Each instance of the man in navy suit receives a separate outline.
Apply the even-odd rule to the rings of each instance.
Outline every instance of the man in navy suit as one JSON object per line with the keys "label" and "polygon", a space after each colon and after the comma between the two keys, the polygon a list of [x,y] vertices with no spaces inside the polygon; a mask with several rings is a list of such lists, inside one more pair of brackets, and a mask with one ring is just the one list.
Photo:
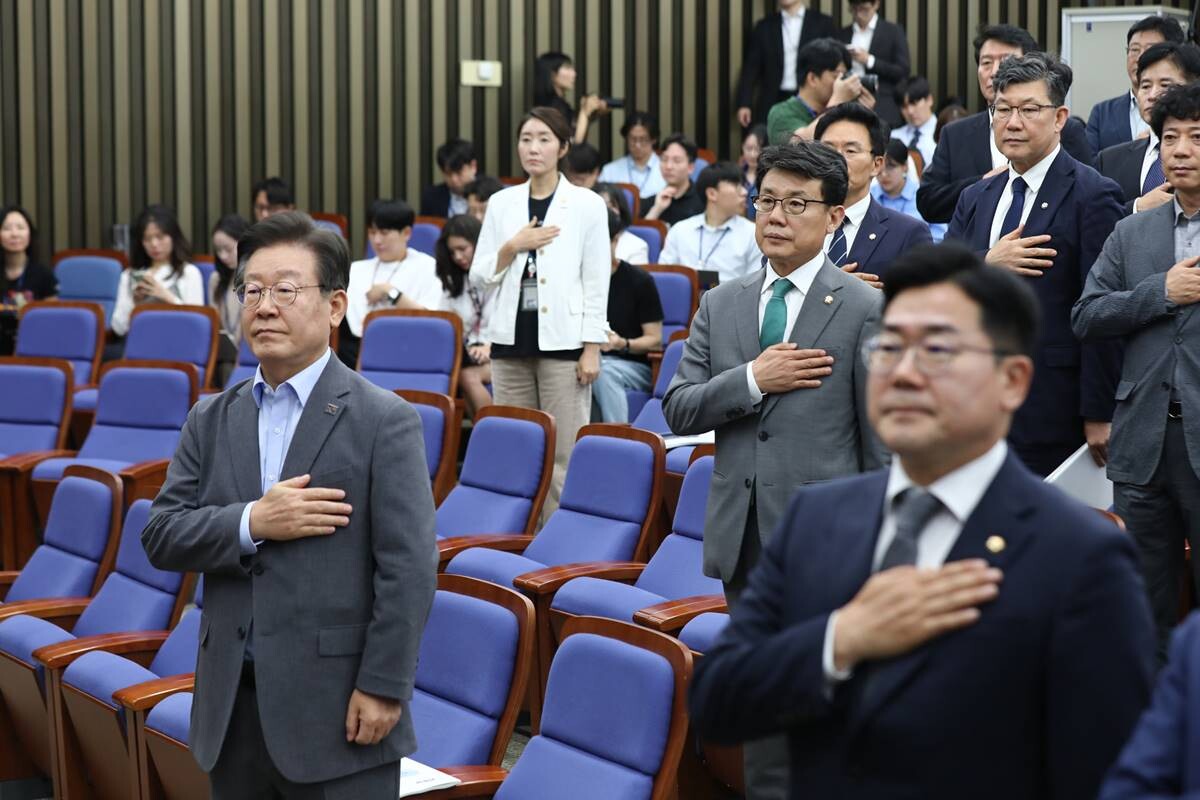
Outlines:
{"label": "man in navy suit", "polygon": [[873,426],[894,455],[890,468],[801,488],[767,546],[727,629],[697,667],[691,692],[691,720],[704,738],[730,743],[787,730],[791,751],[790,797],[949,800],[1091,800],[1150,695],[1154,635],[1131,541],[1116,526],[1037,479],[1008,451],[1004,434],[1031,384],[1038,302],[1020,280],[957,245],[921,246],[895,263],[886,286],[882,331],[866,344],[868,409]]}
{"label": "man in navy suit", "polygon": [[469,212],[469,205],[465,195],[465,187],[476,178],[478,165],[474,145],[465,139],[455,138],[441,144],[436,153],[436,160],[443,177],[443,182],[426,188],[421,194],[421,215],[447,218]]}
{"label": "man in navy suit", "polygon": [[988,262],[1004,266],[1025,277],[1039,299],[1044,324],[1035,352],[1036,376],[1027,402],[1016,415],[1008,438],[1016,452],[1034,472],[1047,476],[1086,440],[1097,463],[1104,464],[1119,370],[1119,348],[1108,341],[1080,345],[1071,330],[1070,312],[1105,241],[1124,211],[1120,186],[1072,158],[1060,145],[1060,133],[1070,113],[1063,103],[1072,78],[1071,68],[1049,54],[1034,53],[1004,60],[995,76],[994,126],[996,143],[1011,165],[1004,172],[969,187],[960,198],[945,238],[961,240],[986,257]]}
{"label": "man in navy suit", "polygon": [[798,72],[798,51],[804,44],[817,39],[834,37],[835,29],[832,19],[818,10],[806,8],[805,0],[778,0],[779,11],[768,15],[757,22],[746,45],[746,54],[737,89],[737,119],[744,129],[752,123],[765,123],[771,107],[793,96],[803,85],[803,77]]}
{"label": "man in navy suit", "polygon": [[1126,67],[1132,87],[1130,91],[1096,104],[1090,112],[1086,128],[1086,134],[1090,147],[1097,154],[1106,148],[1144,137],[1150,129],[1141,112],[1138,100],[1138,66],[1140,56],[1151,47],[1164,42],[1183,43],[1185,39],[1181,26],[1173,17],[1155,15],[1148,16],[1134,23],[1127,32]]}
{"label": "man in navy suit", "polygon": [[837,230],[826,237],[825,250],[834,264],[879,288],[893,260],[916,245],[932,241],[928,226],[919,219],[885,208],[875,201],[870,192],[871,182],[882,171],[888,138],[886,125],[875,112],[852,101],[831,108],[818,120],[814,138],[836,149],[847,162],[849,181],[843,221]]}
{"label": "man in navy suit", "polygon": [[[985,101],[985,110],[952,123],[943,129],[931,163],[927,164],[917,195],[917,205],[922,218],[931,224],[950,222],[960,194],[968,187],[983,179],[999,174],[1007,168],[1007,158],[998,149],[991,130],[990,106],[994,104],[993,77],[1004,59],[1040,51],[1038,44],[1027,31],[1012,25],[985,26],[974,41],[979,89]],[[1074,118],[1068,118],[1061,131],[1062,146],[1073,158],[1086,164],[1092,164],[1094,154],[1087,141],[1083,123]]]}

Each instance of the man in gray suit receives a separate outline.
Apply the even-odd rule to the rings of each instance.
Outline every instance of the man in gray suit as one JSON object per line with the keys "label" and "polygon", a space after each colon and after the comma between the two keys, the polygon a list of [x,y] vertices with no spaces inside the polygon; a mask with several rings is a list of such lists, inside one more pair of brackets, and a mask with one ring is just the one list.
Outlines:
{"label": "man in gray suit", "polygon": [[1200,341],[1196,334],[1195,312],[1200,299],[1200,148],[1200,83],[1172,87],[1155,103],[1150,127],[1160,143],[1162,169],[1175,194],[1172,202],[1120,220],[1104,247],[1072,312],[1073,329],[1080,338],[1121,337],[1125,345],[1123,371],[1117,388],[1107,474],[1114,483],[1115,508],[1139,546],[1143,574],[1159,633],[1159,657],[1165,661],[1169,633],[1178,618],[1179,580],[1184,564],[1184,540],[1191,540],[1193,579],[1200,588],[1200,488]]}
{"label": "man in gray suit", "polygon": [[[716,459],[705,519],[704,572],[723,581],[730,606],[735,606],[762,548],[783,516],[792,493],[801,485],[874,469],[886,463],[886,452],[870,429],[865,406],[866,366],[861,352],[878,323],[883,294],[833,265],[823,252],[824,239],[842,223],[849,174],[843,157],[825,144],[807,141],[764,149],[757,164],[756,237],[766,263],[762,270],[704,293],[692,324],[684,354],[663,402],[664,415],[674,434],[716,433]],[[748,799],[786,797],[788,752],[782,737],[746,745],[744,753]]]}
{"label": "man in gray suit", "polygon": [[415,734],[408,710],[421,635],[435,589],[434,511],[419,417],[405,401],[370,384],[331,355],[327,340],[345,313],[349,257],[342,237],[315,228],[307,216],[292,211],[257,223],[241,238],[236,286],[243,304],[242,329],[261,364],[255,377],[198,404],[190,414],[142,539],[151,562],[160,568],[203,572],[206,585],[189,745],[202,769],[209,771],[214,798],[396,798],[400,758],[416,750]]}

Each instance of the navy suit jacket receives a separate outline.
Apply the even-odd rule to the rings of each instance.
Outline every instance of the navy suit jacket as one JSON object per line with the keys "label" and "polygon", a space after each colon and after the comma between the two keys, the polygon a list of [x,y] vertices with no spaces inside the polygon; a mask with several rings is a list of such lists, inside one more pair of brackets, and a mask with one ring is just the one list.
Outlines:
{"label": "navy suit jacket", "polygon": [[[895,96],[897,86],[909,77],[910,59],[907,39],[903,28],[880,17],[877,21],[869,52],[875,59],[874,67],[866,70],[868,74],[878,75],[879,81],[879,91],[875,94],[876,100],[875,110],[893,129],[904,124]],[[853,23],[838,31],[837,39],[848,46],[852,41]]]}
{"label": "navy suit jacket", "polygon": [[858,263],[857,271],[877,275],[885,281],[888,268],[894,260],[915,246],[932,242],[928,226],[922,221],[906,214],[885,208],[872,198],[853,245],[846,258],[846,263]]}
{"label": "navy suit jacket", "polygon": [[1149,142],[1149,138],[1144,137],[1111,146],[1099,152],[1094,166],[1101,174],[1114,180],[1121,187],[1125,202],[1125,210],[1127,214],[1133,213],[1133,202],[1141,196],[1141,169]]}
{"label": "navy suit jacket", "polygon": [[[927,165],[917,192],[917,205],[922,218],[929,223],[946,223],[951,220],[960,194],[992,169],[991,152],[988,138],[993,135],[987,111],[983,111],[947,125],[941,132],[931,164]],[[1075,159],[1085,164],[1092,164],[1094,155],[1087,141],[1083,123],[1070,116],[1061,134],[1062,147]]]}
{"label": "navy suit jacket", "polygon": [[444,218],[449,216],[450,192],[445,183],[439,183],[426,188],[422,193],[419,213],[424,216],[435,216]]}
{"label": "navy suit jacket", "polygon": [[[768,14],[755,24],[745,48],[745,58],[737,89],[737,107],[752,107],[753,122],[765,123],[770,109],[778,100],[779,88],[783,78],[783,41],[781,12],[776,10]],[[836,30],[831,17],[812,8],[806,8],[800,38],[800,46],[818,38],[833,38]]]}
{"label": "navy suit jacket", "polygon": [[1144,714],[1100,792],[1100,800],[1195,800],[1200,797],[1200,613],[1194,613],[1174,633],[1168,664],[1160,674],[1150,707]]}
{"label": "navy suit jacket", "polygon": [[[1086,277],[1117,221],[1123,217],[1123,198],[1118,185],[1060,149],[1045,178],[1023,231],[1025,237],[1048,233],[1053,237],[1048,245],[1058,251],[1052,266],[1038,278],[1024,278],[1038,297],[1042,319],[1034,357],[1035,372],[1029,396],[1014,417],[1009,440],[1020,445],[1050,445],[1083,444],[1082,420],[1111,421],[1120,369],[1120,346],[1112,339],[1080,344],[1070,326],[1071,309],[1082,293]],[[961,197],[945,238],[963,241],[982,254],[986,254],[995,211],[1008,182],[1007,171],[969,187]]]}
{"label": "navy suit jacket", "polygon": [[1086,127],[1086,135],[1093,152],[1098,153],[1106,148],[1129,141],[1133,138],[1129,122],[1130,95],[1128,91],[1120,95],[1098,103],[1091,110]]}
{"label": "navy suit jacket", "polygon": [[[960,533],[947,561],[982,558],[1005,573],[997,598],[983,606],[977,623],[937,638],[904,655],[857,666],[850,680],[829,690],[822,667],[823,640],[830,613],[848,603],[870,577],[888,477],[887,470],[802,487],[767,546],[725,631],[698,665],[691,691],[691,721],[705,739],[733,743],[786,731],[789,737],[791,798],[870,798],[874,800],[1091,800],[1150,696],[1155,637],[1131,539],[1099,515],[1038,480],[1011,453]],[[984,544],[995,535],[1007,545],[995,554]]]}

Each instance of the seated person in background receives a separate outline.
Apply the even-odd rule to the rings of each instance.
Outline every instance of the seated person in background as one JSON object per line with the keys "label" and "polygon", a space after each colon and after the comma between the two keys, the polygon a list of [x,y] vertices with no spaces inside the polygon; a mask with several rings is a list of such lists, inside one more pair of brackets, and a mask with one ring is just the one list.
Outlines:
{"label": "seated person in background", "polygon": [[629,423],[626,390],[651,391],[651,370],[646,353],[662,349],[662,324],[664,316],[656,285],[652,277],[642,269],[620,260],[616,257],[616,245],[623,228],[619,215],[610,210],[608,216],[612,254],[612,269],[607,302],[608,342],[601,346],[601,371],[593,384],[592,395],[603,422]]}
{"label": "seated person in background", "polygon": [[593,188],[599,179],[601,168],[601,158],[599,152],[590,144],[586,142],[571,144],[563,165],[563,171],[566,177],[572,184],[585,188]]}
{"label": "seated person in background", "polygon": [[627,115],[620,132],[626,143],[627,155],[606,164],[601,171],[599,181],[611,183],[628,183],[637,187],[641,198],[654,196],[666,185],[660,169],[659,156],[655,151],[659,136],[658,122],[654,115],[643,111],[634,111]]}
{"label": "seated person in background", "polygon": [[252,202],[255,221],[260,221],[274,214],[296,209],[296,205],[293,191],[289,184],[280,177],[272,176],[257,182],[252,189]]}
{"label": "seated person in background", "polygon": [[660,259],[660,263],[685,265],[696,269],[718,272],[721,284],[757,272],[762,267],[762,254],[756,242],[754,223],[742,216],[747,194],[742,182],[743,176],[739,168],[729,162],[719,162],[702,170],[696,181],[697,194],[705,198],[706,206],[703,212],[678,223],[670,229]]}
{"label": "seated person in background", "polygon": [[4,271],[0,275],[0,306],[5,313],[0,314],[0,355],[9,355],[14,351],[17,323],[17,311],[28,302],[50,298],[56,295],[58,287],[54,272],[36,261],[36,233],[30,217],[23,208],[13,205],[0,211],[0,244],[4,257]]}
{"label": "seated person in background", "polygon": [[464,350],[459,385],[470,415],[473,419],[478,410],[492,403],[492,398],[485,384],[491,383],[490,344],[483,340],[482,332],[490,315],[496,288],[487,289],[472,284],[469,279],[469,271],[482,224],[471,215],[458,215],[448,220],[443,228],[435,247],[436,272],[443,289],[442,309],[455,312],[462,319]]}
{"label": "seated person in background", "polygon": [[475,179],[477,171],[477,158],[473,144],[459,137],[446,142],[439,147],[436,153],[436,160],[443,177],[443,182],[429,187],[422,192],[420,207],[420,214],[429,216],[448,217],[468,212],[468,205],[464,190],[467,185]]}
{"label": "seated person in background", "polygon": [[503,184],[496,178],[489,176],[479,176],[465,186],[463,192],[468,204],[468,213],[482,223],[486,212],[488,201],[492,195],[504,188]]}
{"label": "seated person in background", "polygon": [[800,88],[795,96],[774,105],[768,115],[769,142],[773,145],[790,143],[793,134],[812,139],[811,126],[819,115],[828,107],[856,99],[865,94],[869,97],[857,76],[849,75],[851,56],[844,45],[834,39],[824,38],[806,43],[797,54],[797,69]]}
{"label": "seated person in background", "polygon": [[620,217],[622,231],[617,240],[616,247],[616,257],[620,260],[637,265],[644,265],[648,263],[649,248],[646,241],[627,229],[633,223],[625,192],[622,188],[613,184],[604,182],[595,184],[594,190],[604,198],[609,209]]}
{"label": "seated person in background", "polygon": [[215,308],[220,319],[221,330],[218,338],[216,386],[223,386],[236,364],[241,337],[241,316],[244,308],[237,297],[235,280],[238,263],[237,247],[239,241],[251,224],[243,217],[236,213],[223,216],[214,226],[211,236],[214,258],[214,270],[210,277],[207,292],[208,303]]}
{"label": "seated person in background", "polygon": [[917,150],[921,155],[924,167],[931,163],[936,145],[934,134],[939,122],[933,113],[934,100],[928,80],[921,76],[915,76],[899,88],[897,92],[901,112],[907,124],[891,130],[891,137],[900,140],[908,150]]}
{"label": "seated person in background", "polygon": [[677,132],[664,141],[660,159],[660,170],[666,185],[655,195],[641,198],[641,216],[647,219],[658,219],[670,225],[703,211],[705,203],[704,198],[694,190],[690,177],[697,154],[697,147],[694,141]]}
{"label": "seated person in background", "polygon": [[[916,199],[917,182],[909,177],[908,162],[909,152],[903,141],[893,138],[888,141],[885,151],[884,165],[877,178],[871,187],[871,197],[883,208],[905,214],[923,222],[916,207]],[[940,242],[944,236],[947,225],[943,224],[929,225],[929,230],[934,242]]]}
{"label": "seated person in background", "polygon": [[369,207],[367,217],[367,235],[377,257],[351,263],[347,292],[347,312],[340,328],[338,355],[348,367],[356,368],[364,321],[371,311],[388,308],[437,310],[442,307],[443,285],[437,276],[435,258],[407,246],[416,214],[404,200],[378,199]]}

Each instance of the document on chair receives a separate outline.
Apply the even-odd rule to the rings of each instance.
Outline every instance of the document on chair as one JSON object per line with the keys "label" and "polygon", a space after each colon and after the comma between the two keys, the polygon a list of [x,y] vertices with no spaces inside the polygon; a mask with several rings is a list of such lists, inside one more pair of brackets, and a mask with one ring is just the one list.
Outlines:
{"label": "document on chair", "polygon": [[409,797],[440,789],[452,787],[462,783],[459,779],[409,758],[402,758],[400,783],[399,798]]}
{"label": "document on chair", "polygon": [[1113,503],[1113,487],[1111,481],[1107,478],[1105,468],[1097,466],[1091,456],[1088,448],[1085,443],[1065,461],[1044,481],[1055,486],[1068,495],[1089,506],[1102,509],[1109,509]]}
{"label": "document on chair", "polygon": [[710,445],[715,444],[715,434],[712,430],[701,434],[685,436],[675,436],[669,435],[663,437],[664,445],[667,451],[680,447],[689,446],[694,446],[706,444]]}

